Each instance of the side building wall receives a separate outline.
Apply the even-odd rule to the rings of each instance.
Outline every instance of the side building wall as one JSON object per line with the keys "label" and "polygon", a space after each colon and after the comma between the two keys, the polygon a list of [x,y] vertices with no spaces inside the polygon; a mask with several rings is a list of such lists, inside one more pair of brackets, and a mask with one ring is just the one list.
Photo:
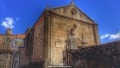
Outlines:
{"label": "side building wall", "polygon": [[[23,57],[24,59],[22,59],[25,64],[28,68],[31,66],[32,60],[33,60],[32,57],[33,56],[33,43],[34,43],[34,29],[31,29],[31,31],[27,34],[25,38],[25,51],[24,51],[24,55],[25,57]],[[27,59],[27,61],[25,59]],[[27,57],[25,58],[25,57]],[[25,67],[26,68],[26,67]]]}
{"label": "side building wall", "polygon": [[44,50],[43,52],[44,48],[44,34],[45,36],[44,31],[45,31],[44,28],[44,13],[40,18],[39,20],[38,18],[38,20],[31,30],[27,35],[25,39],[26,39],[25,44],[26,42],[25,46],[26,44],[26,55],[28,56],[29,60],[28,59],[29,64],[29,68],[43,68],[44,62]]}

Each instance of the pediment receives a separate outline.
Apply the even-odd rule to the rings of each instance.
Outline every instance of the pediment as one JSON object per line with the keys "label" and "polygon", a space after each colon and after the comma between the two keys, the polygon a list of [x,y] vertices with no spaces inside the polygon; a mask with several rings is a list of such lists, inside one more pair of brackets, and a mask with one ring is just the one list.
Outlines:
{"label": "pediment", "polygon": [[93,20],[91,19],[83,12],[77,7],[74,5],[70,5],[72,4],[69,5],[55,8],[52,8],[53,12],[54,12],[61,15],[72,18],[80,20],[91,23],[93,23]]}

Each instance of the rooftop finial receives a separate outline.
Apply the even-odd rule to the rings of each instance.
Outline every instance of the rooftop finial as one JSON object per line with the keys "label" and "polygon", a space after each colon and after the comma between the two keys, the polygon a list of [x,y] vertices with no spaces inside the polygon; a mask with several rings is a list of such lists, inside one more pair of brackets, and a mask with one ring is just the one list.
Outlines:
{"label": "rooftop finial", "polygon": [[71,0],[70,5],[74,5],[74,0]]}
{"label": "rooftop finial", "polygon": [[46,10],[48,10],[49,6],[48,8],[48,3],[46,6]]}
{"label": "rooftop finial", "polygon": [[46,8],[48,8],[48,4],[47,3]]}

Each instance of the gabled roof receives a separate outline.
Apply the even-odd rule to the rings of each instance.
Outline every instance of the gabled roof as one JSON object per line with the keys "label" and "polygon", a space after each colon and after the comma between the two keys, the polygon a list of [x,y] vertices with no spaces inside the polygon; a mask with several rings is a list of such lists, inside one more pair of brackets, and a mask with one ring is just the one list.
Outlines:
{"label": "gabled roof", "polygon": [[80,12],[87,18],[91,21],[96,24],[93,20],[94,19],[92,19],[81,10],[72,2],[68,5],[64,6],[62,6],[53,8],[49,8],[53,10],[64,8],[66,8],[72,6],[74,6],[78,11],[79,9],[79,13]]}
{"label": "gabled roof", "polygon": [[74,5],[77,9],[89,19],[93,22],[94,22],[93,19],[92,19],[81,10],[76,6]]}

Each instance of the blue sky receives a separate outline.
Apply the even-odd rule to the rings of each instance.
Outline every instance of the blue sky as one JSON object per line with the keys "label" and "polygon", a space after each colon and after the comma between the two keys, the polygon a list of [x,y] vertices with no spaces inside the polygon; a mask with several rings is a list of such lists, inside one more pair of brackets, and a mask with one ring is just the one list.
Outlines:
{"label": "blue sky", "polygon": [[[13,34],[23,34],[25,32],[27,28],[32,27],[33,25],[41,14],[42,12],[45,8],[48,3],[49,8],[50,7],[54,7],[67,5],[69,4],[71,0],[0,0],[0,33],[4,34],[6,30],[6,27],[8,27],[12,28],[13,32]],[[78,7],[86,14],[91,18],[97,23],[99,24],[99,31],[101,43],[103,43],[118,40],[120,39],[120,6],[120,0],[74,0],[75,5]],[[8,23],[10,24],[7,24]]]}

